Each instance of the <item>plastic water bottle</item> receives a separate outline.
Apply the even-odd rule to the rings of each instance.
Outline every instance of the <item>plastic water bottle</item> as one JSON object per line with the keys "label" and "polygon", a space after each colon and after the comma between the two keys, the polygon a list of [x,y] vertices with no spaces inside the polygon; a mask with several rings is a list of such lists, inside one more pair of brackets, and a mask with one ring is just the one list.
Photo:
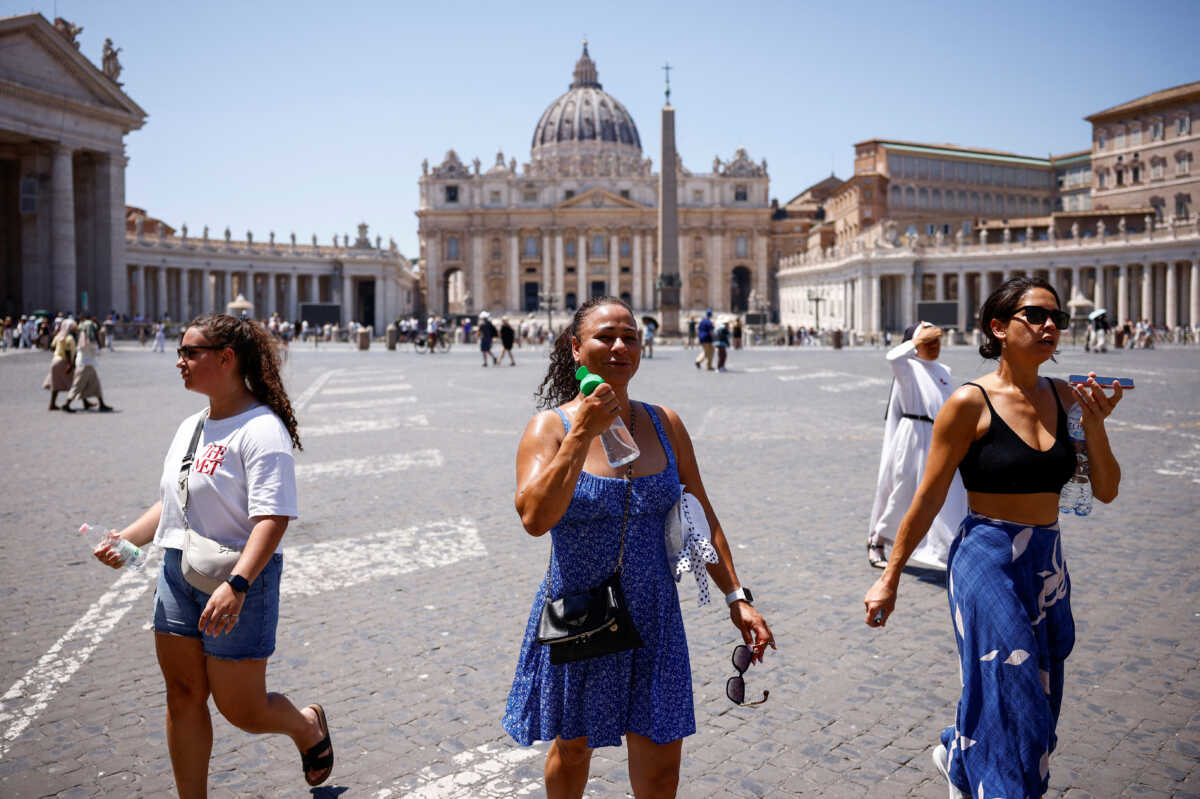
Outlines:
{"label": "plastic water bottle", "polygon": [[[609,428],[602,433],[600,437],[609,464],[614,468],[626,465],[639,457],[640,451],[619,415]],[[604,381],[600,376],[590,373],[586,366],[581,365],[575,373],[576,379],[580,381],[580,391],[585,396],[590,396]]]}
{"label": "plastic water bottle", "polygon": [[1076,454],[1076,469],[1074,474],[1065,486],[1060,497],[1059,507],[1061,512],[1072,512],[1080,516],[1090,515],[1092,508],[1092,492],[1090,487],[1089,466],[1084,433],[1082,426],[1082,407],[1076,402],[1068,413],[1068,432]]}
{"label": "plastic water bottle", "polygon": [[145,564],[147,557],[147,551],[128,541],[117,536],[105,527],[84,523],[79,529],[79,533],[84,537],[93,553],[98,551],[105,547],[113,549],[122,560],[122,566],[129,566],[133,568],[140,568]]}

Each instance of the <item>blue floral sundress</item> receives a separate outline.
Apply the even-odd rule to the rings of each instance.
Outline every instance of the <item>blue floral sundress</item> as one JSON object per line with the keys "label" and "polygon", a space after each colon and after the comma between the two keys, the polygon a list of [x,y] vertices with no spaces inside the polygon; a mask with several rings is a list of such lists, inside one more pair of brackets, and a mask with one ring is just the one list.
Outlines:
{"label": "blue floral sundress", "polygon": [[[634,732],[662,745],[696,732],[689,657],[676,585],[668,567],[664,537],[665,518],[681,495],[675,456],[654,407],[639,402],[653,423],[668,460],[661,473],[633,478],[621,582],[632,617],[645,644],[642,648],[563,665],[550,665],[548,650],[534,640],[546,594],[557,597],[597,585],[614,571],[619,547],[626,481],[581,472],[569,508],[550,532],[553,544],[548,573],[535,594],[503,720],[503,728],[522,746],[538,740],[569,739],[586,736],[589,747],[618,746],[625,732]],[[569,432],[570,422],[562,411],[555,408]]]}

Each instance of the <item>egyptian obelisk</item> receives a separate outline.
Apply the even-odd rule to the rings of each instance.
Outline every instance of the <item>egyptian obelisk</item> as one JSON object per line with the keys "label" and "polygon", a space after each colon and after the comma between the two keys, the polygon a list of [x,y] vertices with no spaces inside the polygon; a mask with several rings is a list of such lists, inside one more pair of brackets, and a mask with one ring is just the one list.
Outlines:
{"label": "egyptian obelisk", "polygon": [[678,220],[678,209],[674,110],[670,103],[669,64],[664,67],[667,76],[666,99],[661,118],[661,150],[657,233],[659,304],[663,332],[668,335],[676,335],[679,331],[680,296]]}

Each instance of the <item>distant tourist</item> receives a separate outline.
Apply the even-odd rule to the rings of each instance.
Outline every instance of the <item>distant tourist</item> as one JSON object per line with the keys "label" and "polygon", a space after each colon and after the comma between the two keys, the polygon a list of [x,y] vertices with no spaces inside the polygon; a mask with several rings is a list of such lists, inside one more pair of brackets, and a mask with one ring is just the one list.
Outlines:
{"label": "distant tourist", "polygon": [[75,367],[71,389],[63,405],[64,410],[71,411],[70,404],[76,399],[80,400],[84,409],[92,409],[92,404],[88,402],[88,398],[96,398],[100,412],[110,412],[114,409],[104,402],[100,380],[96,368],[98,364],[100,352],[100,338],[99,327],[94,317],[89,317],[78,323],[78,340],[75,359]]}
{"label": "distant tourist", "polygon": [[702,361],[705,365],[707,371],[713,371],[714,339],[713,310],[708,308],[697,326],[697,337],[702,350],[695,360],[695,365],[698,370]]}
{"label": "distant tourist", "polygon": [[716,330],[714,345],[716,349],[718,360],[717,372],[726,372],[726,361],[730,345],[731,331],[729,321],[727,317],[722,317],[721,321]]}
{"label": "distant tourist", "polygon": [[[60,324],[58,331],[51,341],[51,347],[53,354],[49,370],[42,387],[51,390],[51,394],[48,411],[61,410],[57,403],[57,397],[60,392],[68,391],[71,387],[75,365],[76,345],[74,334],[76,323],[70,319],[64,319]],[[68,402],[61,409],[72,412]]]}
{"label": "distant tourist", "polygon": [[482,354],[482,366],[488,367],[488,358],[490,357],[493,365],[498,365],[498,360],[492,352],[493,343],[497,333],[497,331],[488,314],[483,311],[478,328],[481,356]]}
{"label": "distant tourist", "polygon": [[507,355],[510,360],[510,366],[515,366],[515,361],[512,350],[516,336],[515,331],[506,316],[503,316],[499,333],[503,350],[500,359]]}

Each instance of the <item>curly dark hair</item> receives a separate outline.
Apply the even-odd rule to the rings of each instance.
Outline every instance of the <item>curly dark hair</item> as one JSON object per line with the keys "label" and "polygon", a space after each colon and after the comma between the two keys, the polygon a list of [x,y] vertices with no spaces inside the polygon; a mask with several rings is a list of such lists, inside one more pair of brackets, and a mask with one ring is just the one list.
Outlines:
{"label": "curly dark hair", "polygon": [[1061,308],[1060,298],[1053,286],[1044,278],[1019,276],[1010,279],[997,288],[985,301],[980,309],[979,320],[979,330],[985,339],[978,349],[982,358],[995,359],[1001,355],[1002,349],[1001,343],[991,330],[990,324],[993,319],[1004,321],[1010,319],[1019,308],[1022,296],[1031,289],[1038,288],[1047,290],[1053,295],[1057,305]]}
{"label": "curly dark hair", "polygon": [[248,388],[256,399],[269,407],[284,424],[296,450],[302,450],[296,419],[280,375],[280,360],[277,341],[266,328],[256,322],[223,314],[202,315],[192,320],[186,327],[199,329],[212,344],[233,349],[240,371]]}
{"label": "curly dark hair", "polygon": [[547,373],[535,394],[538,409],[554,408],[574,398],[580,390],[574,376],[577,368],[572,351],[572,338],[577,337],[580,327],[592,310],[600,306],[614,304],[623,307],[633,316],[633,310],[629,305],[619,298],[611,296],[601,296],[591,298],[580,305],[573,316],[571,324],[562,330],[555,340]]}

